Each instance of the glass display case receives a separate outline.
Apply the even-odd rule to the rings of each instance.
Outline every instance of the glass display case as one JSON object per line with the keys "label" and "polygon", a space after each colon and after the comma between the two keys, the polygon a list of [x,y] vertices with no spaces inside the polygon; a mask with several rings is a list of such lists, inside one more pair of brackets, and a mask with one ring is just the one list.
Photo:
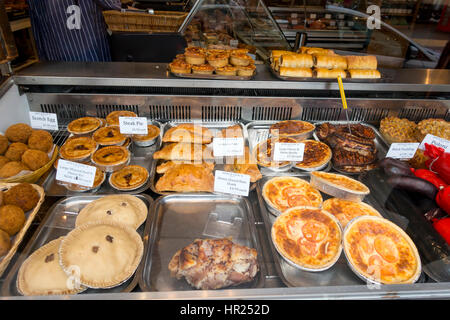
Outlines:
{"label": "glass display case", "polygon": [[206,47],[215,45],[216,46],[245,47],[249,49],[250,53],[257,54],[264,59],[269,55],[270,50],[279,49],[290,50],[290,46],[283,33],[265,4],[260,0],[193,0],[188,5],[189,13],[179,30],[186,38],[187,42],[199,46]]}

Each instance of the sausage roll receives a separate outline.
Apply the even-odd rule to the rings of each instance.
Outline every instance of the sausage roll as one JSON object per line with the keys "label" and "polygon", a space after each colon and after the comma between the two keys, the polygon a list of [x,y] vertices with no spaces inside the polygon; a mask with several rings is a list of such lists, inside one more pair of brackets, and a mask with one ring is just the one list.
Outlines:
{"label": "sausage roll", "polygon": [[351,78],[368,79],[376,79],[381,78],[381,75],[379,71],[377,70],[359,70],[352,69],[354,70],[348,70]]}
{"label": "sausage roll", "polygon": [[345,70],[341,69],[331,69],[331,70],[323,68],[319,68],[315,69],[317,79],[318,78],[337,78],[339,74],[341,77],[342,78],[346,78],[347,73],[346,72]]}
{"label": "sausage roll", "polygon": [[312,55],[304,54],[290,54],[288,55],[283,55],[279,58],[280,60],[280,67],[302,68],[309,68],[313,67],[313,57]]}
{"label": "sausage roll", "polygon": [[312,55],[316,54],[323,55],[335,55],[335,53],[333,50],[329,49],[320,48],[316,47],[302,47],[299,49],[299,53],[312,54]]}
{"label": "sausage roll", "polygon": [[272,50],[271,53],[271,59],[272,63],[275,59],[277,59],[282,55],[295,54],[294,52],[283,50]]}
{"label": "sausage roll", "polygon": [[347,60],[345,57],[334,55],[315,55],[315,66],[316,68],[337,69],[341,69],[346,70],[347,68]]}
{"label": "sausage roll", "polygon": [[313,76],[312,71],[310,68],[300,68],[284,67],[280,67],[279,72],[280,72],[280,76],[297,77],[311,77]]}
{"label": "sausage roll", "polygon": [[347,59],[348,69],[363,70],[376,70],[377,68],[377,60],[376,56],[346,56]]}

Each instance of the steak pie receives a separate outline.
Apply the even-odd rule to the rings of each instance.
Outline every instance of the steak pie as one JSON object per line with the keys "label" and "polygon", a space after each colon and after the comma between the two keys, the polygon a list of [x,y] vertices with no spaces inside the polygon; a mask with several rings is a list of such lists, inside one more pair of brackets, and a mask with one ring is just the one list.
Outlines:
{"label": "steak pie", "polygon": [[101,121],[99,118],[91,117],[83,117],[77,119],[70,122],[67,128],[69,132],[75,135],[81,135],[88,134],[94,131],[100,127],[101,127]]}
{"label": "steak pie", "polygon": [[342,233],[336,218],[326,211],[317,208],[307,207],[296,207],[288,210],[283,213],[277,218],[272,226],[271,232],[272,240],[277,250],[281,255],[285,259],[295,266],[308,271],[322,271],[331,267],[338,259],[342,249],[341,245]]}
{"label": "steak pie", "polygon": [[136,145],[144,147],[152,145],[160,134],[160,129],[157,125],[148,124],[147,129],[148,127],[147,134],[148,135],[133,135],[132,138],[134,142]]}
{"label": "steak pie", "polygon": [[270,207],[278,212],[283,212],[290,208],[299,206],[320,207],[323,200],[320,192],[315,189],[305,180],[295,177],[284,176],[286,177],[276,177],[269,180],[264,184],[262,191],[263,198]]}
{"label": "steak pie", "polygon": [[119,126],[119,117],[137,117],[137,114],[131,111],[121,110],[123,111],[114,111],[108,114],[106,118],[106,121],[109,126]]}
{"label": "steak pie", "polygon": [[129,279],[135,272],[141,260],[143,253],[143,243],[141,238],[137,232],[133,229],[124,225],[116,223],[103,221],[98,221],[85,224],[73,230],[63,239],[59,250],[60,256],[60,264],[67,275],[71,273],[71,266],[78,266],[80,271],[80,283],[90,288],[111,288],[119,285]]}
{"label": "steak pie", "polygon": [[127,148],[120,146],[110,146],[99,149],[92,156],[91,161],[97,166],[101,169],[107,172],[111,172],[119,170],[127,164],[130,158],[130,153]]}
{"label": "steak pie", "polygon": [[101,128],[94,132],[93,137],[93,138],[98,144],[103,146],[116,145],[120,145],[124,143],[126,139],[126,137],[120,133],[120,131],[119,127],[115,126],[107,126],[109,127],[105,127]]}
{"label": "steak pie", "polygon": [[334,215],[338,219],[341,224],[343,228],[354,218],[365,215],[375,216],[382,217],[380,213],[376,209],[369,205],[365,203],[346,200],[338,198],[330,198],[322,203],[322,209],[327,211]]}
{"label": "steak pie", "polygon": [[147,181],[149,177],[149,174],[146,168],[138,165],[129,165],[111,174],[109,181],[112,187],[118,190],[123,191],[133,190],[138,188],[144,185]]}
{"label": "steak pie", "polygon": [[68,139],[60,149],[60,157],[66,160],[75,161],[81,161],[85,160],[91,156],[95,152],[97,148],[97,143],[92,138],[86,137],[74,137]]}
{"label": "steak pie", "polygon": [[420,257],[414,244],[407,234],[401,229],[393,223],[383,218],[371,216],[362,216],[351,221],[347,226],[344,232],[343,242],[345,255],[352,269],[361,277],[371,282],[385,284],[399,284],[414,283],[420,275],[421,271],[421,264]]}

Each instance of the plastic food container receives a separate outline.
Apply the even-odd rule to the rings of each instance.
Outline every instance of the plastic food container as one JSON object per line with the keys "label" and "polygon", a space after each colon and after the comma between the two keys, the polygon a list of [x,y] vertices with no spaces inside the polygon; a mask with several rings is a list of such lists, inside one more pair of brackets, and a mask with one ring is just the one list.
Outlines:
{"label": "plastic food container", "polygon": [[[310,179],[310,184],[317,189],[329,195],[347,200],[356,201],[362,201],[366,195],[367,195],[371,192],[365,185],[358,181],[343,175],[331,173],[319,172],[311,172]],[[324,176],[329,177],[342,179],[343,181],[348,182],[360,187],[361,191],[354,190],[339,184],[333,182],[324,178]]]}

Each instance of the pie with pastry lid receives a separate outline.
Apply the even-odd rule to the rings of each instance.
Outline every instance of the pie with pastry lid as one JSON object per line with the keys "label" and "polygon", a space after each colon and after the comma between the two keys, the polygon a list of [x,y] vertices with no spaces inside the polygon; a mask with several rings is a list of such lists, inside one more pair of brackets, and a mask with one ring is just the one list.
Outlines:
{"label": "pie with pastry lid", "polygon": [[267,181],[264,185],[262,191],[263,197],[268,205],[279,212],[283,212],[290,208],[299,206],[320,207],[322,204],[323,199],[319,191],[315,189],[306,181],[296,177],[285,176],[283,177],[275,177]]}
{"label": "pie with pastry lid", "polygon": [[128,280],[135,272],[141,260],[143,253],[143,242],[140,236],[134,229],[119,223],[99,221],[89,223],[85,224],[69,232],[66,237],[62,240],[59,251],[60,257],[60,265],[67,274],[71,274],[71,266],[78,266],[80,271],[80,283],[89,288],[100,288],[105,289],[117,286]]}
{"label": "pie with pastry lid", "polygon": [[64,236],[49,242],[32,253],[22,264],[18,272],[17,281],[17,288],[20,293],[25,296],[36,295],[57,295],[76,294],[85,290],[85,286],[77,286],[74,284],[70,287],[69,277],[63,270],[59,264],[59,247]]}
{"label": "pie with pastry lid", "polygon": [[326,144],[322,142],[314,140],[304,140],[300,142],[305,144],[304,154],[302,162],[297,162],[295,166],[297,168],[307,170],[311,170],[316,168],[320,168],[327,164],[331,160],[332,154],[330,147]]}
{"label": "pie with pastry lid", "polygon": [[100,119],[99,118],[91,117],[83,117],[74,120],[70,122],[67,128],[69,132],[76,135],[87,134],[92,132],[100,127],[102,123]]}
{"label": "pie with pastry lid", "polygon": [[302,269],[310,271],[322,271],[332,266],[339,258],[342,248],[341,244],[342,236],[341,229],[337,220],[333,215],[319,208],[307,207],[296,207],[288,210],[281,214],[275,221],[272,226],[271,232],[272,240],[278,252],[289,262]]}
{"label": "pie with pastry lid", "polygon": [[96,151],[92,156],[91,161],[95,164],[110,171],[110,169],[127,163],[130,158],[130,153],[128,149],[122,146],[107,146]]}
{"label": "pie with pastry lid", "polygon": [[66,160],[75,161],[79,161],[84,160],[91,156],[95,152],[97,148],[97,143],[92,138],[88,137],[72,137],[68,139],[60,149],[60,157]]}
{"label": "pie with pastry lid", "polygon": [[109,126],[119,126],[119,117],[137,117],[137,114],[131,111],[123,110],[119,111],[114,111],[108,114],[106,118],[106,121]]}
{"label": "pie with pastry lid", "polygon": [[382,217],[382,216],[376,209],[369,205],[363,202],[359,202],[353,201],[337,198],[330,198],[325,201],[322,205],[322,209],[327,211],[334,215],[338,219],[341,224],[343,228],[354,218],[365,215],[375,216]]}
{"label": "pie with pastry lid", "polygon": [[274,151],[276,143],[298,143],[295,139],[287,137],[283,137],[279,138],[270,138],[265,141],[259,143],[253,152],[254,152],[258,165],[265,167],[283,167],[288,165],[292,162],[286,161],[276,161],[272,158],[274,158]]}
{"label": "pie with pastry lid", "polygon": [[102,220],[103,221],[110,221],[128,226],[136,229],[146,220],[148,212],[147,207],[143,201],[136,197],[131,195],[107,195],[91,202],[80,211],[75,222],[76,227],[78,227],[89,222]]}
{"label": "pie with pastry lid", "polygon": [[306,121],[296,120],[284,120],[286,121],[281,121],[274,124],[270,126],[269,132],[272,136],[295,137],[300,135],[304,136],[309,134],[313,132],[316,126]]}
{"label": "pie with pastry lid", "polygon": [[149,177],[149,174],[147,169],[141,166],[137,165],[129,165],[111,174],[109,181],[112,186],[116,189],[124,191],[137,189],[146,183]]}
{"label": "pie with pastry lid", "polygon": [[393,223],[386,219],[374,216],[363,216],[355,219],[349,223],[344,231],[343,242],[345,254],[349,263],[353,270],[361,277],[374,283],[389,284],[399,284],[414,283],[420,275],[421,271],[421,261],[416,247],[410,238],[403,230]]}

